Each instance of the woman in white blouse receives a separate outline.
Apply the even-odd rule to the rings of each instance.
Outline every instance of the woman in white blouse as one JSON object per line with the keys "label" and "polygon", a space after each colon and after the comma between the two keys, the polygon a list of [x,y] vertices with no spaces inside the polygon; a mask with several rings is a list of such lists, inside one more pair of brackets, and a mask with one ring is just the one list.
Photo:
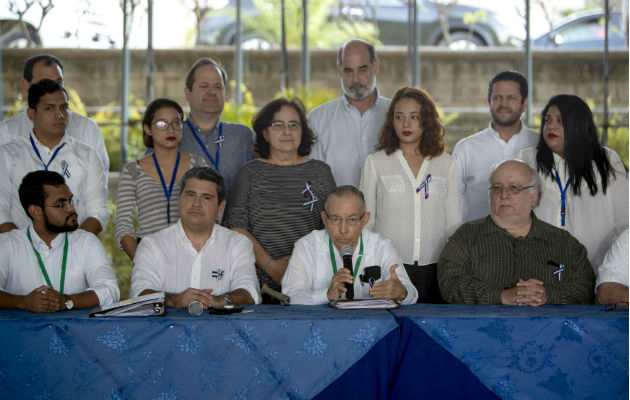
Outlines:
{"label": "woman in white blouse", "polygon": [[365,196],[367,209],[372,215],[368,228],[391,239],[402,257],[409,276],[418,290],[418,302],[443,303],[437,283],[437,261],[447,239],[462,223],[461,198],[459,172],[455,159],[444,151],[444,139],[445,131],[440,121],[436,106],[427,92],[419,88],[405,87],[397,91],[388,109],[377,147],[378,151],[367,158],[362,171],[361,188]]}
{"label": "woman in white blouse", "polygon": [[541,137],[537,146],[522,151],[519,157],[537,170],[544,185],[540,204],[534,211],[539,219],[568,231],[586,247],[589,259],[596,273],[615,237],[628,228],[628,179],[626,167],[618,155],[612,150],[600,145],[591,110],[585,102],[577,96],[562,94],[551,98],[542,113]]}

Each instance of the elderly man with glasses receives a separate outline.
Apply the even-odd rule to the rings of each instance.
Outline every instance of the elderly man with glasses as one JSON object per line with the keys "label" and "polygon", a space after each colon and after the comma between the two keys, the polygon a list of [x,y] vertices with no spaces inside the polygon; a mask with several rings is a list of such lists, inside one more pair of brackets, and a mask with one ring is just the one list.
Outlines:
{"label": "elderly man with glasses", "polygon": [[[314,231],[302,238],[296,243],[287,269],[282,282],[282,292],[291,297],[291,304],[323,304],[334,300],[347,298],[348,288],[355,299],[396,299],[405,304],[416,303],[417,291],[409,279],[397,251],[390,240],[364,229],[370,217],[370,213],[365,211],[365,203],[363,193],[352,186],[340,186],[328,196],[322,216],[326,230]],[[342,254],[352,255],[352,273],[344,265]]]}
{"label": "elderly man with glasses", "polygon": [[584,246],[567,232],[537,219],[533,211],[540,199],[541,185],[536,172],[519,159],[500,162],[490,174],[490,213],[488,217],[464,224],[450,237],[440,257],[438,265],[438,281],[443,298],[449,303],[496,304],[535,306],[546,304],[584,304],[592,302],[595,278]]}

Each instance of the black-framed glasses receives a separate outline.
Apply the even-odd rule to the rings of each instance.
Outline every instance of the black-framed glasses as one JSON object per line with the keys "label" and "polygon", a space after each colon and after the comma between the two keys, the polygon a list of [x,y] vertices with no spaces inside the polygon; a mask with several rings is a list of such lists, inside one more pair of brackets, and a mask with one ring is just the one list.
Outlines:
{"label": "black-framed glasses", "polygon": [[282,121],[274,121],[270,124],[270,128],[272,131],[279,132],[285,131],[288,127],[289,131],[294,132],[299,130],[302,126],[300,122],[292,120],[287,123],[289,124],[286,124]]}
{"label": "black-framed glasses", "polygon": [[629,304],[626,302],[616,302],[618,303],[604,305],[604,311],[615,311],[619,309],[620,310],[628,310]]}
{"label": "black-framed glasses", "polygon": [[64,201],[51,205],[45,205],[45,207],[56,208],[62,210],[60,209],[65,209],[69,206],[75,206],[75,202],[74,199],[69,199],[71,200]]}
{"label": "black-framed glasses", "polygon": [[356,226],[360,223],[363,218],[365,214],[365,212],[359,217],[353,217],[343,218],[335,216],[331,217],[329,216],[325,210],[324,211],[324,212],[329,223],[333,225],[340,225],[344,220],[348,226]]}
{"label": "black-framed glasses", "polygon": [[489,187],[489,191],[490,191],[492,195],[499,196],[502,194],[504,190],[510,195],[516,195],[523,191],[523,190],[533,188],[535,185],[522,186],[514,185],[504,186],[496,184]]}
{"label": "black-framed glasses", "polygon": [[183,128],[183,121],[179,120],[174,121],[170,122],[165,120],[158,120],[154,122],[156,129],[160,131],[164,131],[168,130],[169,125],[170,126],[175,130],[182,130]]}

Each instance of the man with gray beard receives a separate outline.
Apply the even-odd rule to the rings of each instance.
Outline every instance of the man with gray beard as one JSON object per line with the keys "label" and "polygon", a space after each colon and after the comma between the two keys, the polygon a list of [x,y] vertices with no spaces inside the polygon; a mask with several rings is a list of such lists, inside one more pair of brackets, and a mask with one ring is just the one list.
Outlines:
{"label": "man with gray beard", "polygon": [[331,167],[337,185],[359,186],[362,167],[367,156],[375,151],[380,130],[391,99],[380,96],[375,86],[380,64],[373,45],[361,39],[351,39],[338,50],[337,67],[344,95],[332,101],[315,108],[309,115],[309,123],[317,138],[310,157],[324,161]]}

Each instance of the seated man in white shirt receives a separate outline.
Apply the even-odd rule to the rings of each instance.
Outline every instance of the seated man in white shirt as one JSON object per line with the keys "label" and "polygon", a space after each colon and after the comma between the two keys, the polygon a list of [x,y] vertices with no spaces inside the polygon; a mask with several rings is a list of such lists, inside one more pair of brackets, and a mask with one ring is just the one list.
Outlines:
{"label": "seated man in white shirt", "polygon": [[225,206],[225,190],[223,178],[209,167],[195,167],[186,172],[180,182],[180,192],[179,203],[180,219],[176,224],[143,238],[136,251],[132,273],[130,295],[132,297],[158,292],[166,292],[166,307],[181,308],[187,307],[194,302],[200,302],[204,308],[222,308],[227,305],[256,304],[260,303],[259,286],[255,271],[253,247],[251,241],[245,236],[214,223]]}
{"label": "seated man in white shirt", "polygon": [[65,309],[82,308],[107,305],[119,300],[119,287],[107,253],[98,239],[92,234],[78,229],[77,216],[73,204],[73,196],[61,175],[51,171],[35,171],[26,175],[19,188],[20,202],[32,221],[26,228],[0,235],[0,308],[22,309],[33,312],[54,312]]}
{"label": "seated man in white shirt", "polygon": [[[390,240],[364,228],[369,221],[370,213],[365,211],[365,200],[362,192],[353,186],[340,186],[328,196],[322,216],[326,229],[312,232],[297,241],[282,282],[282,292],[291,297],[291,304],[320,304],[346,297],[346,284],[353,285],[354,299],[399,299],[404,304],[412,304],[416,302],[418,294],[408,276],[397,251]],[[351,274],[349,269],[343,267],[341,252],[344,246],[349,246],[353,249],[354,270]],[[365,269],[371,266],[380,266],[380,278],[371,283],[355,278],[364,274]]]}
{"label": "seated man in white shirt", "polygon": [[597,299],[600,304],[619,305],[627,308],[629,299],[629,289],[628,285],[629,279],[629,259],[628,255],[629,237],[627,228],[615,241],[605,257],[604,261],[598,269],[596,287]]}
{"label": "seated man in white shirt", "polygon": [[[21,86],[24,97],[28,97],[28,91],[31,85],[43,79],[50,79],[64,86],[63,70],[64,66],[58,58],[49,54],[40,54],[29,58],[25,61]],[[90,118],[68,111],[67,134],[75,139],[92,147],[99,155],[106,171],[109,169],[109,159],[101,132],[97,124]],[[33,130],[33,122],[29,119],[26,109],[0,123],[0,145],[7,143],[18,138],[27,136]]]}
{"label": "seated man in white shirt", "polygon": [[108,217],[107,196],[107,185],[104,167],[99,156],[93,148],[70,137],[66,132],[68,117],[68,103],[66,90],[57,83],[48,79],[44,79],[30,86],[29,91],[27,114],[33,122],[33,131],[6,144],[0,146],[0,234],[17,228],[25,228],[30,224],[30,220],[22,207],[18,198],[18,188],[24,176],[29,172],[43,169],[58,172],[64,177],[69,188],[74,196],[74,202],[80,228],[97,235],[106,225]]}

